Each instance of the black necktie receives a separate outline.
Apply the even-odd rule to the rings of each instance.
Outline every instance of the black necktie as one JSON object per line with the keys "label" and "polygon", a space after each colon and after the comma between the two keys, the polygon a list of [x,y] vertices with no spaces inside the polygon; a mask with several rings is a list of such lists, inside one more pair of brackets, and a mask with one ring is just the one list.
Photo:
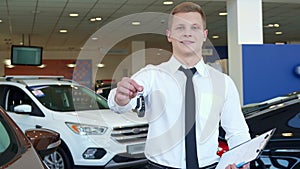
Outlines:
{"label": "black necktie", "polygon": [[195,119],[195,98],[194,87],[192,79],[193,76],[196,71],[196,68],[186,69],[180,67],[179,70],[184,72],[187,78],[186,82],[185,101],[185,139],[186,159],[186,168],[189,169],[199,169],[197,154],[196,140]]}

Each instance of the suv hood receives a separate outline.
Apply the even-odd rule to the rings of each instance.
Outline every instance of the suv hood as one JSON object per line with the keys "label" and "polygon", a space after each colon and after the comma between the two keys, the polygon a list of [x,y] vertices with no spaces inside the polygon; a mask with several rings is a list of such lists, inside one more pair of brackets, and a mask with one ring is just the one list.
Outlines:
{"label": "suv hood", "polygon": [[104,109],[102,110],[95,110],[74,112],[70,113],[74,118],[72,118],[73,120],[69,119],[71,118],[65,118],[70,122],[71,122],[94,125],[98,125],[110,127],[121,126],[134,126],[140,124],[146,124],[147,122],[146,118],[145,117],[141,118],[138,117],[136,113],[132,112],[128,112],[123,114],[119,114],[112,111],[108,109]]}

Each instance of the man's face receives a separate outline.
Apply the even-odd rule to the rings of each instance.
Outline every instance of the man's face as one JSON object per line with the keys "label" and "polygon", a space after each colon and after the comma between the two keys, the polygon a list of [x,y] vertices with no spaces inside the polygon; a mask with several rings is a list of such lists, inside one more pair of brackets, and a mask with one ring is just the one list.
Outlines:
{"label": "man's face", "polygon": [[202,54],[202,47],[203,43],[206,39],[208,31],[203,27],[203,21],[201,15],[197,12],[190,12],[186,13],[178,13],[173,16],[172,25],[171,23],[170,30],[167,30],[168,41],[172,43],[174,55],[179,57],[186,56],[196,56],[194,55],[201,56]]}

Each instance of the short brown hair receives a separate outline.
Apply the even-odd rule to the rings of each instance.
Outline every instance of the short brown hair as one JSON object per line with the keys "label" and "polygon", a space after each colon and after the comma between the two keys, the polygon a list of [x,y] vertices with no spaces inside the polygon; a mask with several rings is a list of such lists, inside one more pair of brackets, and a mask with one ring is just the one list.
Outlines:
{"label": "short brown hair", "polygon": [[173,16],[177,13],[182,13],[193,12],[197,12],[201,15],[203,22],[203,29],[206,29],[206,17],[205,13],[200,6],[200,5],[197,4],[192,2],[184,2],[174,7],[170,14],[169,23],[169,29],[170,27],[172,22]]}

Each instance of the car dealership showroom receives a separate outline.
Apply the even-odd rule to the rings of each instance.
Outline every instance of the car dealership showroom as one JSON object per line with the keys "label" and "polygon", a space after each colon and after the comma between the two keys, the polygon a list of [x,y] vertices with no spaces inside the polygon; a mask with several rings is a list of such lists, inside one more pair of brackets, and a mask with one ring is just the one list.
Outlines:
{"label": "car dealership showroom", "polygon": [[[196,160],[196,169],[234,169],[238,168],[263,169],[300,169],[300,0],[193,0],[189,1],[179,0],[0,0],[0,155],[0,168],[22,169],[37,168],[62,169],[108,168],[123,169],[193,169],[188,163],[191,156],[187,147],[187,112],[193,107],[193,123]],[[192,101],[188,97],[188,81],[180,82],[178,74],[185,76],[179,69],[193,67],[197,68],[192,82],[205,82],[196,86]],[[206,14],[203,14],[193,8],[184,8],[179,4],[198,4]],[[190,66],[183,60],[193,56],[199,59]],[[172,75],[170,63],[174,63],[179,65]],[[212,71],[221,78],[214,82]],[[188,53],[188,56],[177,57],[184,52]],[[245,126],[242,130],[234,124]],[[202,19],[196,20],[190,13]],[[175,117],[178,111],[182,118]],[[173,123],[175,118],[181,123]],[[204,79],[208,79],[209,88]],[[202,93],[195,93],[197,89]],[[201,132],[194,131],[200,128]]]}

